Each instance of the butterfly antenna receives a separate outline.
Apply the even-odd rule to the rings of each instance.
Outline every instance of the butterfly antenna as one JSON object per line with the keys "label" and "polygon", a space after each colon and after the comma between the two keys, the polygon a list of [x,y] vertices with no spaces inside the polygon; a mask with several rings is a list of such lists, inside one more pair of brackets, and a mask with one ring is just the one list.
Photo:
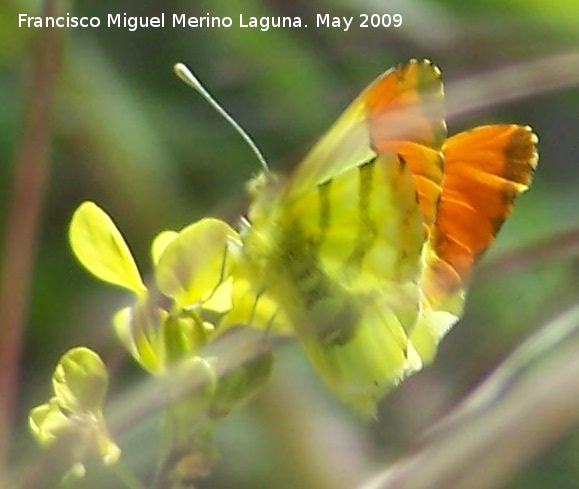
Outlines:
{"label": "butterfly antenna", "polygon": [[216,100],[205,88],[199,80],[187,66],[181,63],[174,64],[174,72],[179,78],[189,86],[193,88],[220,114],[235,130],[244,140],[249,146],[254,153],[266,173],[270,172],[265,158],[262,153],[253,140],[249,135],[233,118]]}

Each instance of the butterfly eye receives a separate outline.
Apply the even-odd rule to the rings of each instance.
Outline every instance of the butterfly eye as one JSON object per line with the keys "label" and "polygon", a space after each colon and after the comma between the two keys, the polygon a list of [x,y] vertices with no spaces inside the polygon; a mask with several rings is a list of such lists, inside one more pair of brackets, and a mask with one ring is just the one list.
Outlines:
{"label": "butterfly eye", "polygon": [[262,173],[248,181],[246,185],[246,192],[250,197],[252,201],[263,191],[267,184],[268,179],[275,178],[273,175]]}

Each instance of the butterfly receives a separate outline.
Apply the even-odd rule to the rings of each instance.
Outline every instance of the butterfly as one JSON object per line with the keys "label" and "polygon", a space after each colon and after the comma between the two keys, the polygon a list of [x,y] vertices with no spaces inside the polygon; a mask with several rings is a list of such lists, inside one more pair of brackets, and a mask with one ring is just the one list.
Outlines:
{"label": "butterfly", "polygon": [[439,341],[460,317],[473,265],[490,245],[510,212],[517,196],[529,188],[538,161],[537,138],[529,127],[511,124],[484,125],[447,138],[443,101],[444,97],[440,71],[429,60],[413,60],[388,70],[367,87],[349,106],[288,177],[266,172],[249,184],[252,199],[241,235],[241,266],[256,301],[268,301],[272,321],[289,324],[315,370],[327,386],[342,401],[364,416],[374,416],[377,401],[407,376],[433,360]]}

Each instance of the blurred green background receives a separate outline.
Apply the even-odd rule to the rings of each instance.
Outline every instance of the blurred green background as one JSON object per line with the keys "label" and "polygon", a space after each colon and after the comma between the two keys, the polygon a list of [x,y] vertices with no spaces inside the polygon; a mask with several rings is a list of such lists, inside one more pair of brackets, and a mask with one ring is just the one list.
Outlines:
{"label": "blurred green background", "polygon": [[[379,420],[368,425],[354,418],[321,388],[296,346],[283,347],[269,388],[255,401],[226,420],[218,432],[222,458],[213,475],[198,486],[206,488],[298,487],[302,488],[353,487],[412,445],[422,430],[445,413],[520,342],[557,313],[577,302],[578,253],[550,253],[513,274],[496,269],[500,255],[579,226],[579,147],[577,135],[579,99],[579,67],[561,66],[561,73],[575,72],[570,87],[547,91],[549,80],[557,80],[558,70],[521,76],[504,88],[511,102],[487,107],[473,77],[530,60],[549,59],[578,48],[579,3],[568,1],[552,5],[540,1],[498,0],[477,3],[448,0],[351,1],[211,0],[199,1],[88,0],[63,6],[72,15],[99,16],[100,28],[60,29],[64,50],[51,119],[48,170],[23,348],[11,460],[14,465],[39,453],[26,428],[27,410],[48,398],[50,374],[63,351],[82,343],[98,351],[113,371],[112,397],[144,378],[115,340],[108,318],[129,297],[94,280],[74,261],[66,239],[68,221],[80,201],[94,200],[112,216],[124,234],[143,271],[149,269],[149,241],[162,229],[178,229],[202,216],[213,215],[234,223],[245,207],[244,182],[260,169],[254,156],[232,129],[199,97],[172,74],[172,65],[179,60],[189,65],[226,108],[254,138],[274,169],[288,171],[358,92],[384,70],[411,57],[430,58],[441,68],[449,101],[453,101],[452,84],[473,79],[472,98],[481,109],[448,119],[449,133],[489,121],[531,124],[540,138],[540,166],[531,192],[522,197],[472,286],[464,317],[444,342],[434,366],[408,380],[381,403]],[[2,0],[0,23],[0,229],[5,229],[17,149],[21,138],[30,81],[32,49],[41,30],[18,27],[18,13],[39,14],[40,1]],[[579,487],[579,432],[575,430],[509,483],[508,488]],[[106,25],[107,13],[154,17],[164,12],[168,22],[172,14],[231,16],[234,28],[143,28],[135,31]],[[154,419],[118,440],[138,474],[147,474],[155,464]],[[404,19],[401,28],[315,28],[317,13],[358,18],[360,13],[400,13]],[[299,15],[308,28],[263,30],[235,27],[239,14],[261,16]],[[114,479],[99,478],[93,486],[89,478],[77,487],[117,487]]]}

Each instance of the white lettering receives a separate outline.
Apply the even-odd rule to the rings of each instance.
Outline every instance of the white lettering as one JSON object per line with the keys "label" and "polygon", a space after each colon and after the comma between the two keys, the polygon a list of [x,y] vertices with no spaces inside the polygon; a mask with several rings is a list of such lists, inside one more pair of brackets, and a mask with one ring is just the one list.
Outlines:
{"label": "white lettering", "polygon": [[138,28],[159,27],[164,27],[164,22],[165,18],[163,13],[159,16],[148,17],[144,16],[129,16],[125,13],[123,13],[121,18],[121,14],[108,14],[107,18],[108,22],[108,27],[123,27],[127,29],[131,32],[135,32]]}
{"label": "white lettering", "polygon": [[232,23],[232,18],[227,16],[223,17],[213,16],[208,13],[204,16],[198,17],[186,17],[185,14],[173,14],[172,21],[172,27],[183,27],[198,28],[209,27],[214,28],[227,27],[231,27]]}
{"label": "white lettering", "polygon": [[239,27],[246,28],[260,28],[261,31],[267,31],[271,28],[278,28],[301,27],[301,18],[299,17],[280,16],[274,17],[256,17],[251,16],[248,20],[244,20],[243,14],[240,14],[239,21]]}
{"label": "white lettering", "polygon": [[29,16],[26,14],[19,14],[19,27],[50,28],[67,28],[88,27],[89,25],[92,27],[96,27],[100,26],[100,19],[97,17],[82,17],[72,16],[67,12],[66,15],[57,17],[49,16],[41,17]]}
{"label": "white lettering", "polygon": [[121,27],[120,16],[120,14],[112,15],[114,14],[108,14],[107,17],[107,26],[109,27],[114,26]]}
{"label": "white lettering", "polygon": [[326,14],[322,16],[321,14],[317,14],[316,17],[316,27],[325,26],[325,27],[329,27],[330,26],[329,21],[329,14]]}
{"label": "white lettering", "polygon": [[316,27],[324,26],[323,27],[343,28],[344,31],[348,31],[353,22],[354,18],[353,16],[349,17],[342,17],[332,16],[331,18],[329,14],[317,14],[316,19]]}
{"label": "white lettering", "polygon": [[353,15],[352,17],[343,17],[345,25],[346,26],[344,30],[345,32],[348,31],[352,23],[354,18],[353,19]]}

